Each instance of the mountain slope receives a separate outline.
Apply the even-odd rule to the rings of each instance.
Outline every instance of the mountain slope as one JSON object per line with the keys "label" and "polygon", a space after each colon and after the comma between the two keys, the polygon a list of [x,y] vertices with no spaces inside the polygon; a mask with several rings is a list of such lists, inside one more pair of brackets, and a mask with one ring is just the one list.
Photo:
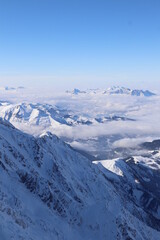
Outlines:
{"label": "mountain slope", "polygon": [[[1,221],[0,233],[1,239],[13,239],[17,240],[22,239],[42,240],[59,239],[108,239],[112,240],[117,239],[158,239],[159,232],[148,224],[146,214],[142,209],[141,211],[143,218],[137,215],[139,210],[133,202],[124,198],[125,194],[121,189],[117,191],[116,184],[117,180],[115,175],[110,172],[104,173],[87,159],[75,151],[68,145],[55,136],[49,133],[38,138],[25,134],[16,129],[6,121],[0,120],[0,223]],[[126,208],[126,201],[129,207]]]}

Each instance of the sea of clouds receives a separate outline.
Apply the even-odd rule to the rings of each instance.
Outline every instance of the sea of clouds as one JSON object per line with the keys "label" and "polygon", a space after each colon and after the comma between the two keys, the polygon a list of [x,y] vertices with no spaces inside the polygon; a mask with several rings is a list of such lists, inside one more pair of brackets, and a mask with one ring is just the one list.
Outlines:
{"label": "sea of clouds", "polygon": [[[121,147],[126,148],[131,147],[135,147],[142,142],[149,141],[160,138],[160,95],[149,97],[140,97],[125,95],[116,95],[94,94],[80,94],[78,95],[68,94],[64,92],[60,93],[55,92],[54,89],[49,90],[29,89],[23,89],[7,90],[1,89],[0,92],[0,101],[7,101],[13,103],[27,102],[40,103],[47,103],[60,108],[70,110],[78,115],[91,118],[116,115],[133,119],[135,121],[109,121],[105,123],[95,123],[91,125],[80,125],[69,127],[65,125],[61,125],[60,127],[52,129],[52,127],[46,130],[49,130],[60,137],[65,137],[69,139],[70,144],[78,148],[83,149],[89,148],[93,150],[95,142],[99,137],[104,136],[110,138],[111,136],[115,135],[122,136],[119,138],[114,140],[110,146],[113,148]],[[40,134],[46,129],[40,128],[42,127],[30,126],[29,133],[36,135]],[[25,126],[21,126],[22,130],[26,131]],[[95,141],[88,141],[90,140],[95,140]]]}

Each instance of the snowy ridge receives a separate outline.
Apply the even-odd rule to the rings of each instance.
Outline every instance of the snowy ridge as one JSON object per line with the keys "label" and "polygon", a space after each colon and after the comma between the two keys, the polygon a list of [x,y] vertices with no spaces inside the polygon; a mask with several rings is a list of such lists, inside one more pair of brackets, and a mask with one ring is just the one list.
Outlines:
{"label": "snowy ridge", "polygon": [[[0,231],[0,235],[1,239],[27,240],[30,239],[34,240],[67,239],[87,239],[108,239],[112,240],[117,239],[127,239],[148,240],[153,239],[157,240],[160,232],[158,232],[159,228],[147,221],[148,215],[143,209],[139,210],[135,204],[127,197],[123,188],[118,190],[116,185],[117,179],[114,180],[114,174],[107,170],[104,172],[70,147],[54,135],[47,133],[39,138],[35,138],[18,130],[6,121],[1,120],[0,119],[0,220],[1,224]],[[138,211],[141,211],[143,218],[139,216]]]}

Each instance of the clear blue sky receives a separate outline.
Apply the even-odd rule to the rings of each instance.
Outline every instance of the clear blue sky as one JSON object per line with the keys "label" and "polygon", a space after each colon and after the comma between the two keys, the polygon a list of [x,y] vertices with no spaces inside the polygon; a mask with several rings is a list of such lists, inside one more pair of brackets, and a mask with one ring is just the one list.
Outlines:
{"label": "clear blue sky", "polygon": [[152,86],[155,88],[160,85],[160,0],[13,0],[0,0],[0,85],[22,85],[26,86],[39,84],[52,85],[63,88],[70,87],[104,87],[110,85],[120,85],[145,87]]}

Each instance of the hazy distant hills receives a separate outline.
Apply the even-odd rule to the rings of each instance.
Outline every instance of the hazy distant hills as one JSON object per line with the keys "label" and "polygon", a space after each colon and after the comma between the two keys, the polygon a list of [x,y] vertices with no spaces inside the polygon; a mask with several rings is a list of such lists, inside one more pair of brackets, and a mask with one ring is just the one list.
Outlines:
{"label": "hazy distant hills", "polygon": [[[151,90],[133,89],[118,86],[114,86],[106,89],[98,89],[100,88],[92,89],[81,90],[77,88],[76,88],[70,91],[68,89],[66,92],[67,94],[76,95],[93,95],[97,94],[102,95],[125,95],[138,96],[142,96],[149,97],[157,95],[155,93],[150,91]],[[10,86],[6,86],[4,87],[0,87],[0,91],[11,91],[22,90],[26,88],[22,86],[14,87]]]}
{"label": "hazy distant hills", "polygon": [[22,86],[16,87],[4,86],[6,87],[0,87],[0,91],[12,91],[17,90],[26,89]]}

